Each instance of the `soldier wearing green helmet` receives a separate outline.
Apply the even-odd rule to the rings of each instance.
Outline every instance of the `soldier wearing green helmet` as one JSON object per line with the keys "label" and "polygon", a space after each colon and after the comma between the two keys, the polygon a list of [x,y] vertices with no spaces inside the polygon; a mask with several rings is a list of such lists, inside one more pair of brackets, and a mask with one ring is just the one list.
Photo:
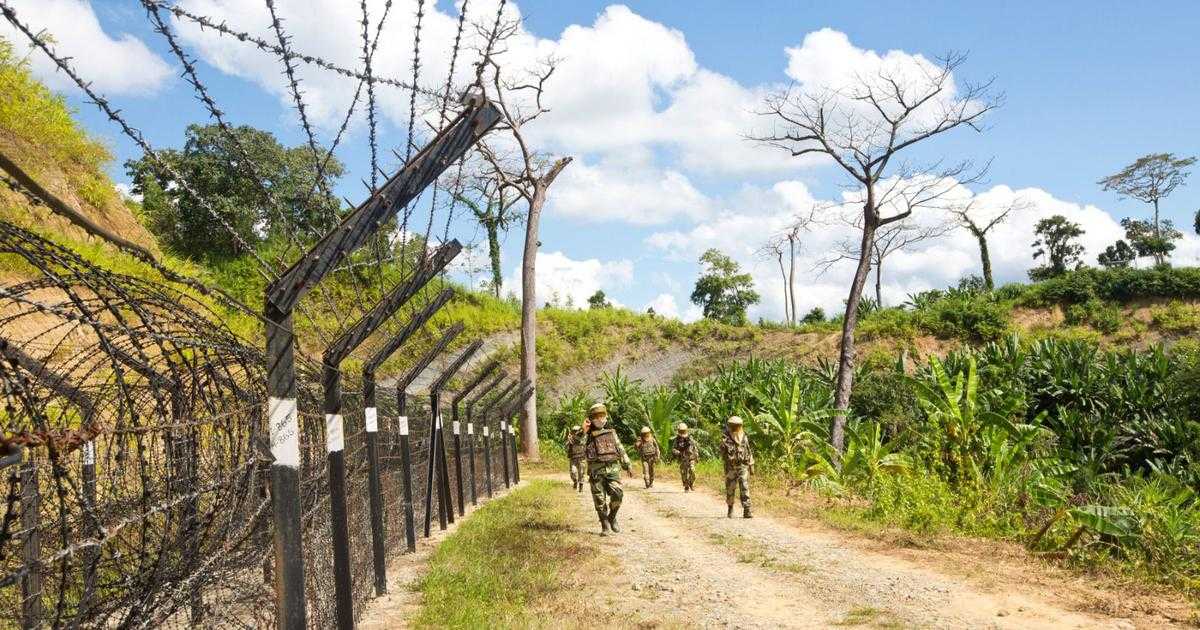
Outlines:
{"label": "soldier wearing green helmet", "polygon": [[679,466],[683,488],[685,492],[692,491],[695,479],[695,464],[699,457],[698,445],[693,437],[689,435],[689,429],[687,423],[681,422],[676,426],[676,435],[671,442],[672,452]]}
{"label": "soldier wearing green helmet", "polygon": [[726,486],[727,517],[732,519],[735,496],[739,491],[744,518],[752,518],[749,488],[749,479],[753,473],[754,461],[748,437],[743,428],[743,420],[737,416],[731,416],[727,422],[727,430],[723,436],[720,449],[724,466]]}
{"label": "soldier wearing green helmet", "polygon": [[574,425],[567,436],[565,448],[569,461],[569,469],[573,487],[577,492],[582,492],[586,475],[586,462],[585,443],[586,437],[580,425]]}
{"label": "soldier wearing green helmet", "polygon": [[655,467],[661,455],[661,451],[650,427],[642,426],[635,447],[641,461],[645,487],[652,488],[655,478]]}
{"label": "soldier wearing green helmet", "polygon": [[588,411],[588,421],[585,427],[586,433],[585,452],[588,465],[588,474],[593,500],[601,525],[601,535],[606,536],[610,530],[618,534],[617,514],[623,498],[620,477],[620,468],[632,474],[630,460],[614,429],[608,426],[607,408],[601,403],[596,403]]}

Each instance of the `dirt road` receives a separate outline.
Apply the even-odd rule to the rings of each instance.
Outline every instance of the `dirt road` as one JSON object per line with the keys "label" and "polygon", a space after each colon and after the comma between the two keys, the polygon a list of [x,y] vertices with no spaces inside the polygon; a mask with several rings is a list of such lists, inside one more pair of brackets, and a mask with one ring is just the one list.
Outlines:
{"label": "dirt road", "polygon": [[[801,529],[759,513],[752,520],[726,518],[724,499],[703,490],[684,494],[675,479],[662,479],[647,491],[639,478],[625,480],[625,501],[620,513],[623,533],[602,539],[601,549],[621,561],[611,563],[626,573],[614,583],[628,585],[628,605],[637,616],[651,618],[666,626],[753,628],[827,628],[833,626],[965,628],[1108,628],[1173,627],[1167,620],[1122,618],[1075,610],[1057,597],[1052,584],[1031,579],[1028,584],[989,584],[987,579],[972,579],[915,563],[901,555],[865,551],[838,532]],[[577,494],[581,516],[596,521],[588,492]],[[988,559],[979,558],[985,574]]]}

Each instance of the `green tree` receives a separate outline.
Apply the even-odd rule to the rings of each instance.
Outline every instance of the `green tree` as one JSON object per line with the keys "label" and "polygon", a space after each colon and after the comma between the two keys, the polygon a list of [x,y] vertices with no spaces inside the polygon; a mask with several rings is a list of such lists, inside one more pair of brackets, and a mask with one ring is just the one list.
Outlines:
{"label": "green tree", "polygon": [[1124,240],[1118,240],[1114,244],[1107,247],[1098,257],[1098,263],[1102,266],[1108,268],[1124,268],[1129,266],[1135,259],[1137,255],[1136,251]]}
{"label": "green tree", "polygon": [[1200,208],[1196,212],[1194,220],[1194,231],[1200,236]]}
{"label": "green tree", "polygon": [[514,222],[524,217],[515,204],[521,197],[515,194],[507,195],[505,190],[495,179],[487,179],[472,186],[472,194],[456,193],[455,199],[469,208],[478,222],[484,229],[487,237],[491,274],[490,287],[496,297],[500,298],[502,287],[501,251],[500,234],[506,232]]}
{"label": "green tree", "polygon": [[1176,247],[1174,241],[1182,238],[1182,233],[1174,227],[1173,222],[1169,219],[1163,219],[1157,227],[1147,220],[1127,218],[1122,219],[1121,224],[1125,231],[1126,238],[1138,257],[1150,256],[1154,258],[1156,265],[1165,264],[1166,259]]}
{"label": "green tree", "polygon": [[715,249],[709,249],[698,259],[704,268],[691,295],[691,302],[702,307],[704,317],[730,324],[741,325],[746,323],[746,309],[751,305],[758,303],[760,296],[753,288],[753,280],[750,274],[742,273],[738,264],[728,256]]}
{"label": "green tree", "polygon": [[612,304],[607,299],[603,290],[597,290],[594,294],[589,297],[587,301],[590,309],[611,308]]}
{"label": "green tree", "polygon": [[[1147,154],[1115,174],[1106,177],[1097,182],[1106,191],[1115,191],[1122,197],[1128,197],[1154,205],[1152,226],[1154,234],[1160,240],[1163,236],[1163,225],[1160,219],[1160,201],[1168,196],[1178,187],[1184,184],[1189,174],[1186,169],[1196,162],[1196,157],[1186,157],[1180,158],[1170,153]],[[1157,252],[1155,256],[1156,265],[1165,262],[1165,253]]]}
{"label": "green tree", "polygon": [[[334,181],[343,174],[343,165],[331,156],[318,181],[319,161],[308,146],[283,147],[271,133],[246,126],[236,127],[227,134],[216,125],[189,125],[183,148],[158,151],[157,158],[172,168],[200,198],[187,191],[171,172],[145,157],[126,162],[126,170],[133,182],[133,191],[143,195],[143,211],[147,226],[167,248],[191,259],[234,257],[245,253],[243,245],[253,248],[273,237],[285,236],[314,241],[336,224],[340,203],[331,191]],[[263,190],[269,191],[274,203],[268,200]]]}
{"label": "green tree", "polygon": [[805,324],[818,323],[824,322],[826,318],[826,314],[822,307],[817,306],[812,308],[801,320],[801,323]]}
{"label": "green tree", "polygon": [[1081,267],[1081,257],[1085,248],[1075,240],[1085,232],[1078,224],[1069,221],[1064,215],[1055,215],[1038,221],[1034,232],[1039,238],[1032,245],[1035,249],[1033,259],[1043,259],[1046,264],[1033,268],[1028,272],[1031,279],[1037,281],[1043,280],[1060,275],[1072,269]]}

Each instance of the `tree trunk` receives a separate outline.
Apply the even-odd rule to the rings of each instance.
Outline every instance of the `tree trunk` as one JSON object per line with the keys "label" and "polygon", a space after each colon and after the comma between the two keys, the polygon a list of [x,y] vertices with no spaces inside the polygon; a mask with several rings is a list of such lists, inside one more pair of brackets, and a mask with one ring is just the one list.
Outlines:
{"label": "tree trunk", "polygon": [[538,246],[540,214],[546,198],[546,188],[540,185],[535,188],[528,210],[522,267],[521,367],[520,371],[521,379],[528,382],[534,389],[534,394],[524,403],[521,413],[522,453],[532,461],[538,461],[540,457],[537,435],[537,366],[536,343],[537,328],[536,317],[536,258]]}
{"label": "tree trunk", "polygon": [[832,423],[830,439],[832,445],[839,454],[844,450],[846,420],[852,387],[855,349],[854,344],[854,333],[858,317],[858,309],[865,283],[871,266],[869,253],[874,245],[874,237],[877,226],[873,208],[869,206],[864,209],[865,215],[861,244],[859,251],[863,252],[857,265],[846,303],[839,349],[839,360],[835,391],[835,416]]}
{"label": "tree trunk", "polygon": [[876,260],[874,267],[875,275],[875,288],[876,308],[882,308],[881,287],[881,280],[882,258]]}
{"label": "tree trunk", "polygon": [[791,308],[791,323],[793,326],[797,323],[798,317],[796,310],[796,303],[794,283],[795,273],[795,243],[794,236],[789,235],[790,266],[788,278],[788,283]]}
{"label": "tree trunk", "polygon": [[978,242],[980,253],[983,278],[986,290],[990,292],[994,289],[994,284],[989,251],[985,234],[981,232],[975,231],[974,234]]}
{"label": "tree trunk", "polygon": [[485,224],[485,228],[487,232],[493,289],[494,294],[497,299],[501,299],[502,282],[501,255],[498,237],[498,227],[496,221],[490,221]]}
{"label": "tree trunk", "polygon": [[[1159,204],[1158,199],[1154,199],[1154,228],[1155,238],[1161,241],[1160,217],[1159,210]],[[1162,265],[1164,261],[1164,256],[1160,253],[1155,252],[1154,257],[1156,266]]]}
{"label": "tree trunk", "polygon": [[788,278],[783,265],[781,252],[779,252],[777,258],[778,263],[780,268],[784,291],[783,298],[785,313],[785,322],[791,323],[793,322],[794,314],[789,309],[789,287]]}

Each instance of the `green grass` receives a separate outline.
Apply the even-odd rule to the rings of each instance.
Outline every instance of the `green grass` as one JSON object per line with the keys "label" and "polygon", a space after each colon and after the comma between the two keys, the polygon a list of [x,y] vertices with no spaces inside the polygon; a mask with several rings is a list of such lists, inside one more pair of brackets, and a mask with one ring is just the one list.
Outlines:
{"label": "green grass", "polygon": [[574,531],[570,507],[576,499],[566,485],[546,480],[533,480],[504,497],[487,504],[477,511],[440,545],[431,558],[428,572],[415,587],[423,594],[423,605],[413,624],[418,628],[482,628],[539,626],[539,609],[556,595],[575,588],[581,564],[595,557],[595,543]]}

